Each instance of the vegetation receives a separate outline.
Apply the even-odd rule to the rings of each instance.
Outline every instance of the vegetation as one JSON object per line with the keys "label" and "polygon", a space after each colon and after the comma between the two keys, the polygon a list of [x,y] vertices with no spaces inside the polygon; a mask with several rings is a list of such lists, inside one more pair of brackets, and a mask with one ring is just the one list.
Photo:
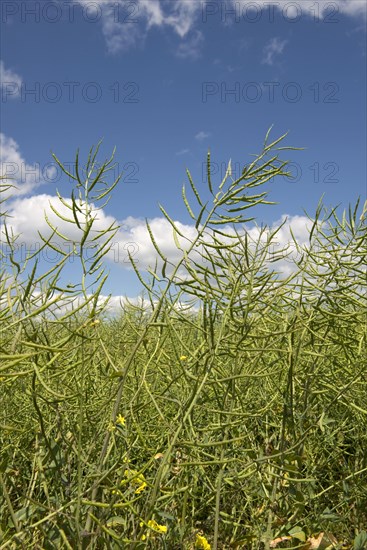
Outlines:
{"label": "vegetation", "polygon": [[[114,157],[97,166],[98,146],[89,153],[86,176],[82,180],[78,154],[73,175],[60,165],[75,184],[69,200],[60,199],[59,222],[69,223],[80,235],[73,243],[48,219],[52,237],[40,236],[44,246],[21,262],[17,250],[17,237],[8,228],[6,211],[2,215],[2,265],[0,295],[1,363],[0,548],[75,549],[161,548],[171,549],[367,548],[366,315],[366,208],[355,207],[339,216],[336,209],[327,213],[320,204],[312,221],[308,245],[301,248],[295,239],[291,247],[270,253],[278,232],[259,227],[258,238],[252,241],[242,225],[253,219],[257,205],[268,204],[266,186],[271,179],[287,174],[287,162],[280,159],[283,136],[270,144],[268,132],[261,155],[244,168],[240,179],[232,180],[230,168],[219,186],[211,182],[209,154],[207,201],[188,173],[189,189],[182,197],[196,228],[195,239],[184,236],[162,207],[162,212],[171,225],[181,257],[175,264],[161,252],[148,225],[158,261],[147,278],[130,259],[145,290],[145,302],[124,305],[119,316],[108,316],[102,290],[107,277],[104,262],[119,227],[96,230],[97,215],[118,182],[105,182]],[[80,282],[64,283],[63,272],[71,257],[79,262]],[[39,259],[42,251],[52,248],[60,257],[44,274]],[[276,270],[278,260],[286,258],[292,266],[289,277]]]}

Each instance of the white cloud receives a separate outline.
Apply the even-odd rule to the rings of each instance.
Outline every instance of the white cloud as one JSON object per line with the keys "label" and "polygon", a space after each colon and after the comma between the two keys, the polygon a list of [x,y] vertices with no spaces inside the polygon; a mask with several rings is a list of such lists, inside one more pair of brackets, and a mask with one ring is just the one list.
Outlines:
{"label": "white cloud", "polygon": [[[247,225],[238,232],[240,236],[244,236],[246,231],[249,238],[249,246],[255,255],[256,245],[260,242],[267,250],[266,258],[271,269],[275,269],[282,276],[288,276],[295,272],[296,268],[295,261],[300,260],[303,251],[308,244],[309,232],[313,222],[305,216],[293,216],[285,214],[264,231],[256,225]],[[116,235],[115,244],[109,256],[111,261],[118,262],[126,268],[130,267],[127,251],[129,245],[131,247],[132,255],[140,271],[145,271],[158,261],[158,275],[163,263],[152,244],[150,236],[144,221],[137,218],[130,217],[123,221],[121,229]],[[182,253],[176,246],[171,225],[165,218],[159,217],[148,221],[157,245],[165,257],[175,266],[182,257]],[[195,226],[175,221],[176,226],[184,237],[177,236],[178,242],[183,249],[187,249],[198,233]],[[208,260],[202,257],[204,253],[211,258],[213,250],[209,245],[214,243],[212,230],[206,232],[204,249],[195,248],[190,254],[190,259],[206,264]],[[223,244],[229,244],[233,245],[236,234],[232,226],[221,228],[224,233],[233,237],[220,237]],[[272,240],[269,246],[266,244],[270,234],[274,232],[282,223],[283,225]],[[183,266],[177,275],[183,279],[187,278],[187,272]],[[165,273],[170,276],[173,267],[168,266]],[[241,248],[234,247],[234,251],[240,252]],[[295,244],[292,233],[296,240],[297,244]]]}
{"label": "white cloud", "polygon": [[[152,28],[171,29],[182,41],[177,50],[177,55],[188,58],[197,58],[200,54],[200,49],[204,38],[202,32],[195,27],[200,21],[200,15],[207,4],[206,0],[135,0],[129,3],[124,0],[76,0],[84,9],[93,10],[100,9],[100,16],[96,20],[101,20],[103,34],[110,53],[115,53],[137,47],[142,47],[149,32]],[[271,8],[283,17],[285,21],[297,20],[304,17],[308,19],[323,20],[327,17],[329,21],[338,21],[341,14],[353,17],[366,17],[367,5],[364,0],[335,0],[331,2],[327,0],[298,0],[298,2],[290,2],[288,0],[224,0],[219,5],[219,13],[222,8],[228,8],[226,2],[232,2],[240,20],[243,15],[243,9],[256,10],[260,15],[262,20],[266,20],[268,12]],[[230,23],[230,16],[223,19],[223,24]]]}
{"label": "white cloud", "polygon": [[0,84],[2,96],[2,100],[6,102],[10,98],[15,98],[19,97],[21,89],[22,82],[22,78],[17,74],[11,70],[5,68],[4,62],[0,59]]}
{"label": "white cloud", "polygon": [[[45,218],[45,213],[50,223],[65,237],[66,242],[55,234],[52,238],[52,243],[57,246],[61,246],[65,252],[69,251],[73,242],[77,243],[81,240],[82,232],[75,223],[70,223],[64,219],[72,219],[73,215],[67,205],[71,205],[71,199],[63,199],[66,205],[62,203],[58,197],[45,194],[30,197],[12,199],[7,208],[7,225],[10,232],[20,236],[17,242],[18,247],[24,250],[39,248],[43,243],[38,234],[39,231],[46,240],[51,237],[52,231]],[[150,266],[154,266],[157,254],[149,235],[145,221],[137,218],[129,217],[120,222],[120,228],[112,242],[112,247],[107,257],[112,262],[120,265],[125,268],[131,268],[129,257],[129,251],[134,260],[138,262],[139,269],[146,269]],[[155,218],[150,221],[150,226],[158,245],[164,255],[168,257],[170,261],[177,262],[183,254],[176,248],[171,225],[165,218]],[[89,236],[91,240],[98,232],[105,230],[118,221],[101,210],[96,210],[93,203],[90,207],[90,215],[97,217]],[[178,229],[189,238],[193,239],[197,233],[194,226],[186,225],[176,221]],[[184,248],[188,247],[189,241],[178,236],[179,241]],[[85,215],[78,214],[79,222],[83,228],[85,222]],[[64,218],[59,218],[52,209],[50,205]]]}
{"label": "white cloud", "polygon": [[204,41],[204,37],[202,32],[198,30],[191,32],[191,37],[187,36],[181,43],[178,48],[176,53],[178,57],[184,58],[197,59],[201,54],[201,48]]}
{"label": "white cloud", "polygon": [[176,156],[179,156],[184,155],[189,153],[191,151],[188,149],[183,149],[181,150],[176,152]]}
{"label": "white cloud", "polygon": [[[267,251],[267,262],[258,266],[263,271],[267,268],[275,270],[283,279],[293,275],[293,284],[299,284],[303,278],[297,275],[298,270],[295,262],[301,260],[302,250],[306,252],[309,245],[309,234],[313,221],[305,216],[290,216],[284,215],[265,230],[255,226],[247,226],[240,231],[238,235],[243,236],[246,230],[248,237],[249,256],[253,258],[255,264],[261,254],[261,244]],[[138,254],[135,259],[141,272],[155,263],[156,254],[144,221],[130,217],[123,220],[117,239],[122,244],[134,240],[139,246]],[[155,218],[149,222],[156,241],[162,252],[168,257],[169,261],[176,263],[181,256],[174,243],[171,225],[163,218]],[[144,298],[144,294],[132,299],[121,295],[99,295],[98,307],[102,306],[109,297],[109,302],[104,312],[108,315],[119,315],[127,305],[142,307],[149,313],[150,301]],[[80,294],[71,296],[65,293],[59,295],[57,303],[49,307],[47,314],[58,316],[64,315],[84,303],[84,299]],[[31,224],[29,213],[37,204],[30,199],[19,199],[18,204],[14,204],[12,213],[16,215],[22,212],[25,206],[24,217],[20,220],[16,219],[16,223],[25,230],[30,229],[34,232],[37,228]],[[184,301],[175,305],[175,309],[180,312],[197,310],[198,303],[187,302],[187,294]],[[177,227],[191,240],[196,236],[196,229],[191,225],[186,225],[176,222]],[[33,289],[34,307],[40,307],[46,302],[46,295],[37,289]],[[324,266],[311,259],[314,269],[314,276],[328,269],[327,261]],[[358,254],[353,257],[350,251],[339,249],[346,261],[349,255],[351,262],[359,262]],[[102,213],[99,222],[99,228],[106,227],[112,219]],[[240,247],[234,247],[233,252],[238,254],[237,259],[242,265],[243,254]],[[189,257],[205,264],[201,254],[197,251]],[[232,272],[232,279],[230,272],[225,274],[225,284],[233,280],[233,274],[237,279],[237,274]],[[56,197],[39,196],[39,202],[45,206],[49,199]],[[235,236],[234,230],[226,226],[223,230],[227,235]],[[188,276],[183,269],[177,275],[182,281]],[[222,244],[233,243],[231,238],[222,236]],[[280,253],[287,245],[289,248],[287,257],[282,257]],[[270,245],[267,244],[269,237],[277,228],[278,230]],[[209,231],[205,240],[208,245],[213,242]],[[186,247],[189,240],[179,237],[179,242]],[[288,291],[296,296],[300,289],[299,286]],[[324,240],[323,259],[327,253],[328,243]],[[0,309],[7,306],[6,300],[0,300]],[[40,220],[41,209],[39,209],[33,219]],[[66,223],[62,222],[59,229],[65,232]],[[8,288],[13,282],[10,277],[6,282]],[[212,289],[218,287],[217,283],[212,279]],[[312,248],[317,255],[317,241]],[[275,279],[268,288],[277,286]],[[23,237],[29,240],[31,235],[27,234]],[[214,250],[208,247],[209,254]],[[166,274],[171,274],[168,268]],[[217,276],[221,275],[217,269]],[[256,284],[252,291],[256,291]],[[320,221],[319,228],[323,225]]]}
{"label": "white cloud", "polygon": [[264,56],[262,61],[264,64],[273,65],[274,61],[274,56],[282,54],[285,47],[287,43],[287,40],[282,40],[274,36],[265,46],[263,52]]}
{"label": "white cloud", "polygon": [[210,137],[211,134],[209,132],[201,131],[195,135],[195,139],[199,141],[202,141],[207,138]]}
{"label": "white cloud", "polygon": [[[221,227],[226,236],[219,237],[223,245],[237,243],[232,250],[239,262],[243,255],[243,247],[235,241],[238,234],[241,238],[247,233],[249,253],[255,263],[264,254],[260,251],[264,246],[265,262],[258,266],[263,271],[267,269],[274,270],[282,278],[294,275],[298,272],[297,264],[309,246],[309,234],[313,221],[305,216],[288,216],[284,214],[280,219],[276,221],[264,230],[260,226],[246,224],[246,226],[237,229],[237,235],[232,227]],[[38,230],[47,238],[51,231],[44,218],[45,211],[50,220],[69,241],[80,242],[81,232],[75,225],[58,218],[51,210],[50,201],[65,218],[71,216],[67,206],[61,204],[59,198],[48,195],[39,195],[31,198],[20,198],[11,202],[8,212],[10,217],[7,222],[9,229],[20,236],[16,244],[25,256],[27,251],[34,252],[43,243],[38,235]],[[144,220],[129,216],[120,223],[120,227],[112,241],[112,249],[108,252],[106,259],[124,269],[132,269],[128,254],[129,250],[139,270],[143,275],[150,268],[154,268],[157,261],[157,273],[159,277],[163,263],[156,251]],[[148,221],[157,246],[169,262],[166,269],[166,275],[170,276],[174,268],[183,256],[182,251],[177,248],[170,223],[163,217],[158,217]],[[202,248],[196,248],[189,254],[189,260],[208,267],[215,251],[210,245],[219,243],[213,241],[213,231],[207,230]],[[177,239],[182,249],[187,250],[197,235],[197,230],[193,224],[184,224],[175,220],[176,225],[182,236],[178,235]],[[91,238],[118,221],[101,210],[97,212],[91,204],[91,214],[97,217]],[[116,313],[127,300],[122,296],[113,296],[108,307],[109,313]],[[66,297],[60,299],[57,315],[64,313],[72,306]],[[190,277],[183,263],[176,277],[183,281]],[[40,256],[50,263],[60,261],[51,250],[52,258],[44,254]],[[55,235],[51,242],[60,245],[61,240]],[[277,230],[269,245],[269,235]],[[319,245],[314,243],[315,253]],[[71,200],[64,199],[67,205]],[[77,297],[74,307],[79,303]],[[83,224],[83,215],[79,221]],[[212,280],[214,287],[218,285]],[[101,301],[106,298],[102,295]]]}
{"label": "white cloud", "polygon": [[[116,0],[112,2],[108,0],[77,0],[84,8],[92,4],[97,5],[101,11],[102,30],[110,53],[116,53],[120,51],[126,51],[131,48],[141,46],[144,42],[149,30],[154,27],[171,29],[183,40],[193,28],[201,9],[201,0],[190,1],[184,0],[176,0],[172,2],[164,2],[160,0],[136,0],[130,3],[128,10],[126,0]],[[198,49],[204,37],[195,33],[187,42],[179,45],[178,54],[182,57],[194,57],[198,55]]]}
{"label": "white cloud", "polygon": [[[70,243],[80,241],[82,233],[77,226],[57,217],[50,207],[50,202],[64,218],[73,218],[67,206],[71,204],[70,199],[64,199],[66,205],[62,204],[58,197],[43,194],[27,198],[19,198],[12,201],[8,208],[9,217],[7,223],[10,230],[15,234],[21,234],[16,244],[24,250],[35,249],[42,244],[38,231],[47,239],[52,232],[45,219],[45,213],[50,221],[68,241],[61,246],[66,246]],[[132,269],[129,258],[129,251],[139,270],[144,271],[154,266],[157,259],[159,268],[163,265],[153,245],[145,221],[138,218],[128,217],[119,223],[111,216],[91,205],[90,213],[97,217],[89,238],[96,236],[98,231],[104,231],[113,224],[121,226],[112,241],[112,247],[105,259],[126,269]],[[285,245],[289,245],[290,257],[277,261],[276,268],[287,274],[293,270],[292,259],[298,253],[290,232],[290,228],[301,246],[307,243],[310,221],[304,216],[284,216],[261,234],[260,228],[256,226],[246,226],[240,233],[247,232],[252,247],[260,239],[264,245],[270,231],[278,227],[281,223],[285,222],[273,241],[269,253],[269,259],[274,259]],[[177,248],[170,223],[163,217],[150,219],[149,224],[156,243],[164,256],[174,265],[182,258],[182,251]],[[175,221],[177,228],[184,237],[178,235],[177,239],[182,249],[186,250],[197,235],[196,226]],[[204,250],[197,249],[191,253],[191,260],[201,261]],[[209,244],[213,242],[212,232],[208,230],[205,242]],[[235,236],[234,230],[229,226],[222,230],[227,234]],[[62,240],[54,235],[51,242],[60,246]],[[84,215],[78,215],[81,226],[85,223]],[[224,243],[233,243],[233,239],[222,237]],[[180,276],[185,278],[185,270],[181,269]],[[173,270],[167,266],[167,275]]]}
{"label": "white cloud", "polygon": [[164,23],[172,27],[181,38],[183,38],[189,33],[193,26],[201,9],[201,1],[199,0],[192,1],[182,0],[175,0],[175,2],[170,2],[166,4],[170,6],[171,13],[166,15],[164,19]]}
{"label": "white cloud", "polygon": [[[71,223],[59,218],[52,209],[50,205],[66,219],[73,219],[72,211],[66,205],[71,205],[71,199],[64,199],[65,204],[62,203],[58,197],[45,194],[41,194],[26,198],[17,198],[11,201],[7,208],[8,219],[7,224],[12,233],[20,235],[19,244],[30,245],[34,247],[38,245],[43,245],[38,233],[39,231],[44,238],[48,239],[52,235],[52,231],[45,218],[45,214],[54,227],[71,242],[79,242],[82,236],[82,232],[75,223]],[[96,218],[89,238],[96,236],[98,231],[102,231],[108,228],[115,220],[112,216],[108,216],[101,210],[96,210],[93,204],[90,204],[89,213]],[[84,214],[78,213],[79,224],[83,227],[86,219]],[[55,234],[52,238],[52,242],[59,245],[62,240]]]}
{"label": "white cloud", "polygon": [[[11,194],[17,196],[27,194],[31,192],[36,188],[43,184],[48,183],[54,176],[56,172],[55,166],[51,164],[43,169],[41,168],[40,163],[28,164],[22,156],[17,143],[13,138],[5,136],[3,133],[0,133],[0,175],[6,178],[2,180],[2,184],[16,185],[17,189],[11,189],[6,194]],[[5,191],[2,196],[5,198]]]}
{"label": "white cloud", "polygon": [[[128,255],[129,250],[139,269],[146,270],[149,266],[153,268],[158,255],[152,243],[145,221],[138,218],[129,217],[121,222],[121,228],[114,240],[114,246],[109,259],[126,267],[130,266]],[[163,217],[158,217],[153,219],[149,220],[149,225],[158,246],[164,256],[171,262],[176,263],[182,258],[182,252],[177,249],[173,235],[173,229],[169,222]],[[183,249],[189,248],[190,240],[194,239],[197,233],[194,225],[186,225],[176,220],[177,229],[187,238],[178,237],[178,240]],[[162,264],[161,259],[158,263]]]}

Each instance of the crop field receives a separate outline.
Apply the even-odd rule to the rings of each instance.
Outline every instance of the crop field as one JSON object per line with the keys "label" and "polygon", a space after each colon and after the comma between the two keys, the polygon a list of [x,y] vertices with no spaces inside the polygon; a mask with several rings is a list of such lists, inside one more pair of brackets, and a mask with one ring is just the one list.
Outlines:
{"label": "crop field", "polygon": [[[223,182],[212,182],[210,154],[207,162],[208,187],[202,191],[188,175],[182,198],[197,230],[194,238],[185,236],[162,206],[162,213],[170,223],[181,260],[173,262],[163,254],[147,224],[158,261],[145,273],[129,258],[143,289],[141,301],[122,303],[120,312],[111,316],[103,289],[107,278],[107,256],[118,226],[96,230],[96,216],[119,182],[105,183],[114,156],[97,168],[98,146],[90,151],[86,178],[81,178],[77,154],[70,200],[59,205],[80,238],[65,252],[65,236],[47,219],[52,236],[43,238],[43,246],[59,253],[61,259],[45,269],[39,260],[40,250],[20,260],[15,236],[7,228],[6,199],[2,204],[2,258],[0,296],[0,398],[0,549],[145,549],[189,550],[297,548],[305,550],[332,548],[362,550],[367,548],[367,264],[366,205],[359,203],[342,212],[319,207],[310,220],[309,242],[301,248],[295,240],[271,254],[278,231],[260,226],[255,241],[242,227],[257,217],[256,209],[268,203],[268,183],[288,173],[283,136],[272,143],[268,132],[262,150],[235,181],[229,167]],[[63,274],[72,255],[78,280],[68,281]],[[278,268],[288,258],[287,273]]]}

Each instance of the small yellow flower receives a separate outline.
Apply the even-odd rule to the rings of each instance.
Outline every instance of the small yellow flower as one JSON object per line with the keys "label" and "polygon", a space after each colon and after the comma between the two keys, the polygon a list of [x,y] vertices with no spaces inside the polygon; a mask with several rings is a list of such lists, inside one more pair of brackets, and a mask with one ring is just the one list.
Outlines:
{"label": "small yellow flower", "polygon": [[159,525],[155,520],[149,520],[147,524],[149,528],[150,528],[157,532],[162,533],[166,533],[168,529],[167,526],[163,525]]}
{"label": "small yellow flower", "polygon": [[187,356],[183,355],[181,356],[180,357],[180,361],[183,361],[187,359]]}
{"label": "small yellow flower", "polygon": [[[156,532],[157,533],[162,534],[166,534],[168,529],[167,526],[158,524],[155,520],[149,520],[146,525],[154,533],[148,532],[148,536],[152,535],[154,537]],[[145,540],[147,537],[146,535],[142,535],[141,540]],[[142,520],[140,523],[140,527],[143,527],[145,524]]]}
{"label": "small yellow flower", "polygon": [[147,486],[147,483],[145,482],[143,482],[135,491],[136,494],[140,494]]}
{"label": "small yellow flower", "polygon": [[130,478],[128,477],[133,477],[133,479],[130,479],[130,482],[135,485],[139,485],[135,491],[136,495],[142,492],[147,486],[147,484],[145,478],[143,474],[139,474],[136,470],[128,470],[126,469],[124,473],[125,477]]}
{"label": "small yellow flower", "polygon": [[107,429],[110,432],[112,432],[116,430],[116,426],[110,421]]}
{"label": "small yellow flower", "polygon": [[123,426],[127,425],[126,424],[125,416],[124,418],[121,414],[119,415],[118,416],[116,420],[116,424]]}
{"label": "small yellow flower", "polygon": [[211,550],[211,547],[205,536],[202,536],[198,534],[196,536],[195,546],[197,549],[206,550]]}

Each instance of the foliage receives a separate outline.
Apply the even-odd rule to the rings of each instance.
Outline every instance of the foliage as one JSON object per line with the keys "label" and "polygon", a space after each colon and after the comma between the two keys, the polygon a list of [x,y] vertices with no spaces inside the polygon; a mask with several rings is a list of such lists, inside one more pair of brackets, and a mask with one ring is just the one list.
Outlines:
{"label": "foliage", "polygon": [[[162,206],[161,211],[171,225],[182,258],[174,265],[160,250],[148,223],[148,229],[159,260],[147,280],[130,259],[148,297],[150,307],[125,305],[119,317],[107,318],[101,292],[107,277],[103,262],[118,228],[115,224],[103,231],[95,229],[96,214],[119,180],[109,184],[104,180],[112,166],[113,156],[100,167],[96,161],[99,145],[89,153],[86,178],[81,180],[77,153],[74,175],[58,164],[76,182],[69,202],[58,196],[69,217],[54,209],[59,218],[79,229],[79,241],[71,243],[49,219],[52,238],[42,237],[44,248],[55,248],[62,259],[45,273],[39,273],[39,250],[20,264],[16,251],[17,236],[8,231],[6,212],[2,214],[3,249],[0,294],[1,365],[0,548],[88,549],[147,548],[187,549],[194,548],[366,548],[367,503],[366,366],[366,208],[359,216],[359,203],[339,218],[336,209],[327,214],[320,204],[313,219],[308,246],[301,250],[288,277],[275,270],[277,258],[289,255],[287,249],[268,255],[277,233],[262,228],[255,243],[241,225],[253,219],[255,206],[269,203],[265,187],[275,176],[288,175],[286,162],[278,158],[284,136],[270,144],[268,132],[261,155],[243,169],[241,177],[233,181],[229,164],[225,178],[216,187],[210,175],[210,154],[207,162],[209,202],[205,200],[188,172],[190,195],[183,188],[183,201],[195,224],[196,234],[192,241],[182,233]],[[62,284],[62,273],[71,256],[79,258],[81,284]]]}

